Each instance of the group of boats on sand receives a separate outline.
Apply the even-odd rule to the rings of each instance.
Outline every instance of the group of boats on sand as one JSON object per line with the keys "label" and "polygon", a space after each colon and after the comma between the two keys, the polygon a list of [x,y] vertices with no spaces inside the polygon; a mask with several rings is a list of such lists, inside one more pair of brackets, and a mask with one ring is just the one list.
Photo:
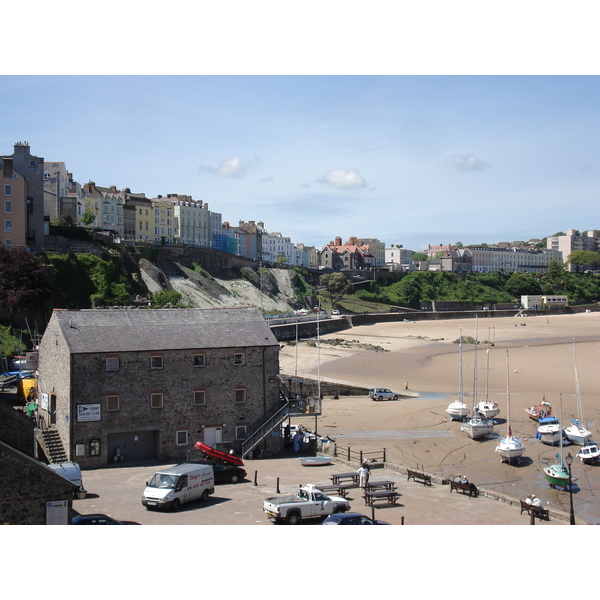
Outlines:
{"label": "group of boats on sand", "polygon": [[[530,418],[538,422],[536,438],[548,445],[560,447],[560,453],[556,454],[557,463],[543,467],[543,473],[551,487],[559,486],[563,488],[568,487],[571,476],[563,457],[563,446],[569,444],[581,446],[576,456],[584,463],[593,464],[600,459],[600,446],[591,440],[592,434],[584,424],[575,356],[575,344],[573,341],[573,356],[574,362],[577,412],[578,418],[571,420],[571,425],[563,429],[562,424],[562,394],[560,394],[560,417],[553,415],[551,403],[543,396],[541,403],[524,409]],[[471,438],[476,439],[490,437],[494,430],[494,418],[501,412],[498,403],[489,400],[487,381],[484,400],[477,402],[477,338],[475,339],[473,400],[471,408],[464,401],[462,373],[462,329],[459,340],[459,391],[458,398],[449,404],[446,410],[451,420],[462,421],[461,429]],[[496,450],[503,462],[519,461],[525,450],[523,442],[519,437],[514,436],[511,428],[510,407],[509,356],[506,350],[506,388],[507,404],[506,435],[498,439]],[[487,348],[488,360],[487,372],[489,372],[489,348]]]}

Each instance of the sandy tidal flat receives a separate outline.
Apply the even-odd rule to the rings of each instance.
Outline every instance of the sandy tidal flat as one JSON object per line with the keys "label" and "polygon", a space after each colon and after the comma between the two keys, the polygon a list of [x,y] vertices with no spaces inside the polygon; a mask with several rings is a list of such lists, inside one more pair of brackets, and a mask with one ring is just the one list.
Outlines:
{"label": "sandy tidal flat", "polygon": [[[577,371],[584,423],[592,432],[593,441],[600,441],[600,381],[597,376],[600,353],[600,313],[582,313],[544,317],[488,318],[387,323],[355,327],[344,332],[322,336],[320,347],[286,345],[280,354],[281,371],[286,374],[337,381],[369,387],[387,387],[402,394],[407,381],[411,397],[397,401],[374,402],[365,397],[324,398],[323,415],[318,420],[318,430],[331,436],[338,444],[367,452],[385,448],[390,462],[444,476],[462,473],[479,486],[517,498],[534,493],[549,507],[569,512],[569,492],[551,489],[543,476],[542,467],[555,462],[560,449],[546,445],[535,438],[538,424],[527,416],[524,408],[539,403],[544,396],[558,417],[561,395],[564,428],[577,416],[575,375]],[[459,344],[453,343],[462,336],[478,337],[480,345],[463,344],[462,373],[464,401],[471,406],[475,389],[477,401],[486,398],[498,402],[501,408],[491,438],[472,440],[461,429],[461,423],[449,419],[446,408],[459,394]],[[600,522],[600,465],[586,465],[576,460],[573,465],[575,513],[589,523]],[[507,434],[507,388],[509,393],[512,434],[523,439],[525,450],[520,466],[501,463],[495,449],[499,437]],[[346,339],[347,346],[330,346],[327,339]],[[580,447],[572,445],[564,447],[564,455],[575,455]],[[370,344],[386,351],[362,350],[357,344]],[[306,426],[314,429],[314,419],[306,419]]]}

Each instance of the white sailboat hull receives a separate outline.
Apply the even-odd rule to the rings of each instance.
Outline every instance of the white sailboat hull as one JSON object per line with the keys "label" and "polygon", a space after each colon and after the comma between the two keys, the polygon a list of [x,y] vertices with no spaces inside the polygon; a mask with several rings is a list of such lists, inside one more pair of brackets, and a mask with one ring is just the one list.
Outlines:
{"label": "white sailboat hull", "polygon": [[461,426],[461,430],[465,432],[470,438],[475,439],[487,436],[493,432],[493,422],[486,420],[474,419],[470,419]]}
{"label": "white sailboat hull", "polygon": [[584,427],[580,426],[573,425],[565,429],[565,434],[567,438],[571,443],[582,446],[588,443],[591,439],[592,433]]}
{"label": "white sailboat hull", "polygon": [[469,412],[469,408],[464,402],[456,401],[449,404],[446,411],[450,416],[451,418],[460,419],[464,418],[464,417],[468,416]]}
{"label": "white sailboat hull", "polygon": [[516,438],[511,436],[504,437],[498,443],[495,451],[504,459],[511,459],[520,458],[524,452],[524,446],[520,438]]}
{"label": "white sailboat hull", "polygon": [[500,409],[497,402],[479,402],[476,408],[477,412],[482,414],[485,418],[492,418],[496,416],[500,413]]}

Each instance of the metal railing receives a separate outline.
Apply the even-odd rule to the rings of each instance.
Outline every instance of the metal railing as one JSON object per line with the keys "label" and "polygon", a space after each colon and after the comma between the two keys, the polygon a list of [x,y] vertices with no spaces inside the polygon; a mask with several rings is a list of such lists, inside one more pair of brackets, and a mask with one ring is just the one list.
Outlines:
{"label": "metal railing", "polygon": [[281,409],[268,419],[252,434],[242,443],[242,458],[244,458],[272,431],[286,419],[289,413],[289,404],[286,402],[281,408]]}
{"label": "metal railing", "polygon": [[378,462],[386,462],[386,449],[384,448],[381,450],[369,452],[365,452],[362,450],[354,450],[350,447],[345,448],[337,446],[335,446],[334,455],[336,457],[343,457],[350,462],[357,462],[361,463],[366,460],[370,460],[374,459]]}

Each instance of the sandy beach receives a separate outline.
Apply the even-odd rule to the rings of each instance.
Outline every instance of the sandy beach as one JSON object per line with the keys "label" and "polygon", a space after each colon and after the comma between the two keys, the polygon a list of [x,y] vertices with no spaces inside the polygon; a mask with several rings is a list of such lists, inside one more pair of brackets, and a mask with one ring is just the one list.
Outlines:
{"label": "sandy beach", "polygon": [[[374,402],[366,397],[323,398],[323,414],[317,421],[318,432],[333,437],[338,445],[368,452],[386,447],[388,462],[442,476],[464,474],[480,487],[515,498],[535,493],[547,507],[569,512],[569,493],[551,488],[542,473],[542,467],[555,462],[559,449],[544,444],[535,437],[538,424],[525,414],[525,408],[539,403],[544,395],[558,416],[561,396],[564,428],[577,416],[575,372],[576,363],[584,424],[593,432],[593,441],[599,441],[600,383],[595,373],[600,355],[600,313],[582,313],[575,315],[533,316],[512,318],[488,318],[386,323],[355,327],[344,332],[322,336],[319,349],[301,342],[298,347],[287,343],[280,353],[281,373],[371,387],[386,387],[412,397],[394,401]],[[472,440],[461,429],[461,423],[449,419],[446,408],[459,392],[459,347],[456,342],[462,329],[462,336],[477,337],[481,344],[463,344],[462,374],[465,403],[471,405],[476,383],[478,401],[488,398],[499,403],[502,412],[496,417],[494,432],[489,438]],[[585,465],[576,459],[573,465],[575,513],[587,523],[600,523],[600,501],[596,498],[600,487],[600,466]],[[512,434],[523,439],[525,450],[520,466],[501,463],[495,450],[498,437],[506,435],[507,399],[507,371],[509,383]],[[564,447],[564,455],[577,453],[579,446],[569,445]],[[358,343],[381,347],[382,351],[360,349]],[[330,339],[344,339],[348,346],[327,344]],[[314,430],[314,418],[306,418],[304,424]],[[410,389],[404,393],[405,381]],[[509,365],[506,369],[507,349]]]}

